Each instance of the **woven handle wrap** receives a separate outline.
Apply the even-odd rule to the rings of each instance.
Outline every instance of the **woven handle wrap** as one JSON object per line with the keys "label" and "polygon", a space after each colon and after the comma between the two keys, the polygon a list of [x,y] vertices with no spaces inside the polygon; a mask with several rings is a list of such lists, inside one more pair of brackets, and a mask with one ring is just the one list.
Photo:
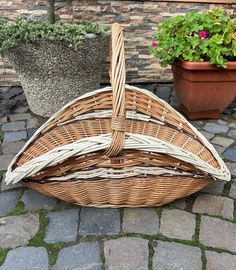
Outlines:
{"label": "woven handle wrap", "polygon": [[111,69],[110,73],[112,89],[113,97],[113,110],[111,123],[112,135],[112,139],[111,144],[107,150],[106,153],[107,156],[115,156],[119,154],[122,150],[124,146],[125,136],[125,85],[125,65],[124,46],[124,42],[123,29],[118,23],[112,24],[112,41],[111,48],[112,52],[111,59]]}

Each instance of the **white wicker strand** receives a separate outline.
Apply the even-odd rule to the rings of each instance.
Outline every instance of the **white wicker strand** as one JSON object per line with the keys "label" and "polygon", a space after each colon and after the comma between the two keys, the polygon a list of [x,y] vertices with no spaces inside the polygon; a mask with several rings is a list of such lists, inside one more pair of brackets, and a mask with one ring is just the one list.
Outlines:
{"label": "white wicker strand", "polygon": [[[101,150],[105,150],[109,145],[111,141],[111,134],[107,134],[102,136],[96,136],[82,139],[76,142],[55,148],[17,168],[13,171],[8,170],[6,177],[6,183],[16,183],[23,179],[34,175],[47,166],[53,166],[64,161],[70,157],[80,156],[86,154]],[[190,163],[203,172],[210,174],[214,178],[229,181],[230,179],[230,174],[225,166],[218,170],[202,160],[197,156],[171,144],[149,136],[137,134],[126,134],[129,136],[125,141],[125,149],[132,149],[155,152],[156,153],[164,153],[183,161]]]}
{"label": "white wicker strand", "polygon": [[[87,113],[77,116],[73,119],[63,122],[58,123],[57,126],[61,126],[77,121],[93,119],[98,119],[111,118],[112,116],[112,110],[95,110],[95,111],[91,113]],[[161,122],[161,121],[144,114],[131,110],[127,110],[126,113],[126,119],[130,119],[139,120],[147,122],[150,122],[162,125],[164,125],[164,122]]]}
{"label": "white wicker strand", "polygon": [[151,175],[156,176],[161,175],[182,176],[203,177],[203,175],[198,174],[197,176],[196,174],[189,172],[179,171],[171,169],[159,167],[151,167],[135,166],[123,169],[104,168],[100,168],[89,170],[78,171],[64,176],[59,176],[51,177],[47,178],[47,181],[65,181],[73,179],[82,179],[105,178],[118,179],[137,176],[144,175]]}

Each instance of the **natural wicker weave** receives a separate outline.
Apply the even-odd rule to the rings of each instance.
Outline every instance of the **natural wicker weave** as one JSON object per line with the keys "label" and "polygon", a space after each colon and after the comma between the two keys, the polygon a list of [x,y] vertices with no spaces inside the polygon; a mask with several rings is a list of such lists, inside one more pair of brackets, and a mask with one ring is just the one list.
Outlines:
{"label": "natural wicker weave", "polygon": [[134,87],[125,84],[125,67],[123,29],[120,25],[114,24],[112,28],[112,51],[111,80],[112,87],[108,87],[86,94],[71,102],[47,121],[35,134],[15,158],[9,166],[6,178],[7,183],[21,181],[22,184],[52,196],[81,205],[101,207],[139,207],[165,204],[178,198],[189,195],[206,186],[213,181],[219,179],[226,181],[230,180],[230,174],[224,163],[210,143],[181,115],[165,102],[148,91]]}

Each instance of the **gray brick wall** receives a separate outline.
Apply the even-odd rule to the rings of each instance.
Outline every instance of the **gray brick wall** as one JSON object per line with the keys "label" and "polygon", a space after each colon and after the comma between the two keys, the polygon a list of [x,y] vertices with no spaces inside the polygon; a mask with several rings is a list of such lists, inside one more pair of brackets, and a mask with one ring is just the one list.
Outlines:
{"label": "gray brick wall", "polygon": [[[146,38],[151,36],[156,27],[157,23],[168,17],[178,14],[183,14],[190,11],[196,12],[202,10],[207,10],[218,7],[228,9],[229,13],[233,15],[236,14],[236,4],[226,4],[236,1],[236,0],[191,0],[191,2],[187,0],[170,0],[166,1],[162,0],[157,1],[153,0],[149,1],[135,0],[130,1],[104,0],[73,0],[72,4],[68,4],[66,0],[56,0],[56,15],[58,21],[69,22],[74,21],[89,20],[100,23],[106,23],[110,24],[114,22],[119,22],[124,26],[125,30],[126,63],[127,71],[127,81],[139,83],[142,82],[151,82],[172,81],[172,76],[170,70],[161,68],[155,59],[150,54],[147,47],[149,42]],[[0,10],[1,16],[14,21],[18,16],[37,17],[46,18],[47,14],[47,0],[0,0]],[[0,58],[0,86],[19,85],[18,77],[6,60]],[[103,82],[108,82],[108,69],[109,63],[104,64],[103,77]]]}

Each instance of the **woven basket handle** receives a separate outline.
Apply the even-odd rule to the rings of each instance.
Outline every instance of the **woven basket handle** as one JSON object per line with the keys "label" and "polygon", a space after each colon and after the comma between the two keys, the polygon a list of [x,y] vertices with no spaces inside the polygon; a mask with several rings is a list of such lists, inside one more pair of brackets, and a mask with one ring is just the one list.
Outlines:
{"label": "woven basket handle", "polygon": [[112,88],[112,99],[113,97],[112,104],[113,108],[111,124],[112,134],[112,140],[110,145],[106,152],[106,156],[115,156],[119,154],[122,150],[124,146],[125,138],[125,73],[126,75],[125,66],[124,45],[124,41],[123,28],[117,23],[112,24],[111,55],[111,62],[110,77]]}

